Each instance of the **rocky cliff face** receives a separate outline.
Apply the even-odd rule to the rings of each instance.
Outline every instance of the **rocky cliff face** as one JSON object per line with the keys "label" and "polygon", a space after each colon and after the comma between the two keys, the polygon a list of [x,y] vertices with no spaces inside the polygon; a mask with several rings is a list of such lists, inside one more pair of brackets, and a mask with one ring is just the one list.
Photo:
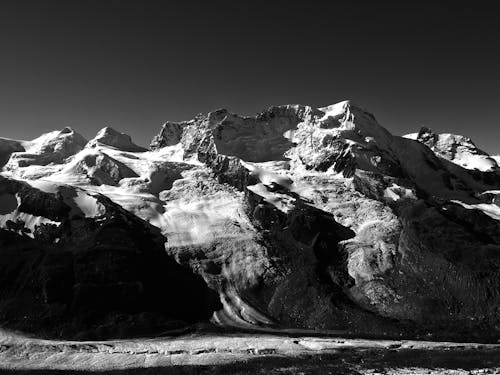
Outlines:
{"label": "rocky cliff face", "polygon": [[[39,189],[46,184],[90,198],[76,198],[93,217],[84,220],[109,227],[104,242],[97,241],[97,232],[85,228],[90,254],[114,254],[83,258],[83,270],[122,264],[115,247],[125,246],[134,256],[120,268],[133,275],[142,273],[139,259],[146,259],[150,248],[164,260],[151,268],[150,277],[164,277],[162,267],[179,267],[163,285],[176,297],[180,293],[187,301],[175,304],[177,310],[158,309],[165,316],[186,316],[192,321],[211,315],[212,322],[223,326],[338,329],[360,334],[442,334],[484,338],[499,337],[500,227],[500,174],[495,161],[464,138],[435,136],[425,129],[410,139],[390,135],[371,114],[347,101],[327,107],[287,106],[272,107],[254,117],[242,117],[221,109],[182,123],[167,122],[152,142],[150,151],[143,151],[115,142],[91,141],[60,162],[34,169],[29,166],[7,167],[17,158],[14,152],[2,173],[6,178],[0,184],[14,184],[0,217],[3,229],[0,238],[20,237],[27,248],[38,241],[32,233],[48,237],[52,230],[75,226],[79,221],[71,217],[62,222],[59,216],[36,215],[28,220],[21,211],[16,189]],[[143,306],[146,281],[137,276],[125,276],[116,271],[116,280],[123,288],[104,286],[103,275],[85,271],[85,283],[94,285],[80,289],[74,281],[70,306],[95,310],[94,304],[83,296],[114,294],[138,299],[134,306]],[[128,229],[154,230],[157,245],[140,245],[149,235],[131,241]],[[80,239],[71,229],[56,246],[62,251],[77,254],[70,244]],[[111,207],[134,223],[132,228],[103,214]],[[77,256],[52,257],[71,264],[73,279],[80,268]],[[198,315],[190,315],[180,307],[203,302]]]}

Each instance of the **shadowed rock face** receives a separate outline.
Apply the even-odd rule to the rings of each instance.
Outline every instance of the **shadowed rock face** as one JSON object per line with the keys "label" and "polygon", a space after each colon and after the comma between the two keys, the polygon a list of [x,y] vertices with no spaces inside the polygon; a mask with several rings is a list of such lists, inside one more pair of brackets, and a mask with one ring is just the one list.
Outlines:
{"label": "shadowed rock face", "polygon": [[[481,168],[493,158],[474,149],[465,137],[443,137],[419,134],[411,139],[393,136],[369,113],[347,101],[323,108],[294,105],[272,107],[254,117],[242,117],[221,109],[182,123],[167,122],[151,143],[151,151],[132,150],[118,142],[95,142],[59,164],[41,167],[4,168],[0,200],[7,205],[0,213],[0,225],[9,255],[4,267],[34,269],[35,282],[9,278],[3,311],[20,312],[26,297],[53,320],[52,332],[85,330],[86,334],[114,335],[113,325],[154,324],[153,331],[175,318],[190,322],[210,318],[216,324],[234,327],[294,327],[312,329],[341,329],[357,334],[434,334],[472,338],[494,338],[499,336],[500,230],[500,175],[497,167]],[[14,326],[23,322],[5,319]],[[14,182],[20,175],[27,183]],[[123,314],[127,323],[117,324]],[[29,249],[16,258],[19,249]],[[446,151],[451,141],[453,154]]]}
{"label": "shadowed rock face", "polygon": [[168,257],[163,248],[164,239],[157,229],[137,218],[102,196],[94,197],[104,208],[92,218],[71,201],[82,193],[70,187],[57,187],[54,194],[41,191],[14,180],[1,179],[0,188],[4,193],[15,191],[20,201],[19,207],[15,204],[14,211],[19,213],[20,227],[24,224],[20,218],[28,219],[29,215],[50,219],[55,223],[36,225],[34,231],[28,232],[11,226],[0,231],[0,322],[2,326],[39,334],[44,336],[85,339],[98,339],[148,334],[153,334],[190,323],[208,319],[220,306],[217,295],[206,286],[202,279]]}
{"label": "shadowed rock face", "polygon": [[3,167],[9,160],[12,153],[17,152],[22,152],[26,149],[22,146],[21,142],[13,140],[8,139],[0,138],[0,167]]}

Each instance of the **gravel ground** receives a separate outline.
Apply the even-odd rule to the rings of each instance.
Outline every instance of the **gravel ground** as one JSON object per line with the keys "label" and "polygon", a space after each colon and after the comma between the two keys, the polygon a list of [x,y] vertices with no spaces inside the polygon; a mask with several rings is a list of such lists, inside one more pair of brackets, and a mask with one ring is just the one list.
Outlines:
{"label": "gravel ground", "polygon": [[417,341],[349,339],[330,337],[293,337],[282,335],[260,334],[240,334],[193,334],[176,337],[90,342],[55,341],[32,339],[13,334],[2,334],[0,341],[0,373],[13,374],[104,374],[306,374],[500,374],[500,345],[484,344]]}

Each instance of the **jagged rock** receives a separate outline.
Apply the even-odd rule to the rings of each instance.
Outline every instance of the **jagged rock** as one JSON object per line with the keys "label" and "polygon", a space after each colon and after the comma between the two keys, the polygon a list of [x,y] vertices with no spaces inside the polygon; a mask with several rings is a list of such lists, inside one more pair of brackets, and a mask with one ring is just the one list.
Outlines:
{"label": "jagged rock", "polygon": [[179,143],[181,141],[183,128],[183,124],[179,123],[171,122],[166,122],[163,126],[159,134],[154,137],[149,148],[153,149],[157,149],[168,146],[172,146]]}

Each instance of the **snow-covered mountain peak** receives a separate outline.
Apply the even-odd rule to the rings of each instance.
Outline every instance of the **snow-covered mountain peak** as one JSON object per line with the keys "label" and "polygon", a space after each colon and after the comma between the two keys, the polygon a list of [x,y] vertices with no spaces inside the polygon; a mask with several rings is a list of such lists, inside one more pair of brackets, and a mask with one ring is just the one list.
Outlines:
{"label": "snow-covered mountain peak", "polygon": [[85,147],[87,140],[80,134],[68,127],[67,128],[46,133],[30,141],[10,141],[17,144],[16,149],[9,155],[10,159],[4,168],[14,172],[20,167],[27,167],[33,165],[45,166],[52,163],[57,164],[63,163],[65,159],[79,152]]}
{"label": "snow-covered mountain peak", "polygon": [[101,145],[112,147],[123,151],[134,152],[142,152],[147,150],[133,143],[131,137],[124,133],[119,132],[111,127],[105,127],[100,130],[94,138],[88,142],[87,147],[95,147]]}
{"label": "snow-covered mountain peak", "polygon": [[66,144],[72,144],[81,146],[85,144],[87,141],[82,135],[76,132],[70,127],[66,127],[61,130],[57,130],[46,133],[30,141],[24,143],[27,151],[33,153],[42,152],[51,148],[58,149],[62,147]]}
{"label": "snow-covered mountain peak", "polygon": [[418,141],[424,144],[432,150],[437,156],[450,161],[467,169],[476,169],[485,172],[496,170],[498,169],[497,162],[485,152],[476,146],[470,138],[465,136],[447,133],[436,134],[429,127],[422,127],[418,133],[408,134],[403,137]]}

